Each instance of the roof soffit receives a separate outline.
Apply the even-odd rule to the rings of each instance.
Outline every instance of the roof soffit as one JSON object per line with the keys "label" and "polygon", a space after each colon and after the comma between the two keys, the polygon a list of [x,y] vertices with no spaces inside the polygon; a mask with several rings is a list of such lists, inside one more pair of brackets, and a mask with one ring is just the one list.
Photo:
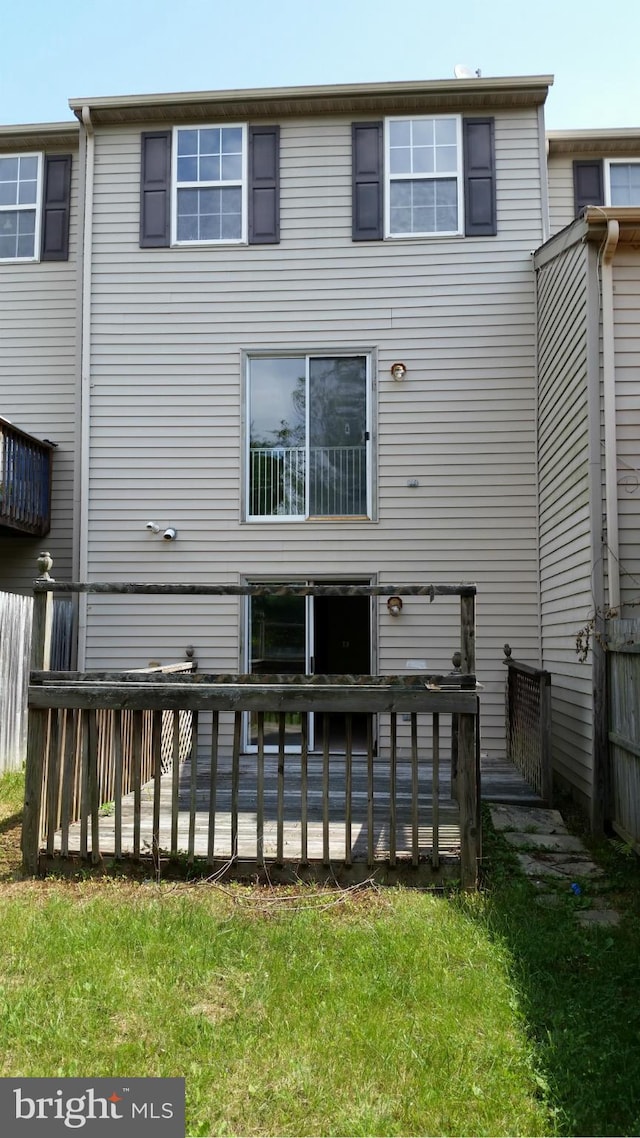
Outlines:
{"label": "roof soffit", "polygon": [[217,92],[205,92],[70,100],[69,106],[80,119],[83,105],[89,106],[94,126],[130,123],[231,121],[298,117],[314,115],[379,115],[393,113],[456,111],[474,111],[487,112],[494,109],[541,105],[545,101],[552,76],[536,76],[525,78],[476,79],[360,85]]}

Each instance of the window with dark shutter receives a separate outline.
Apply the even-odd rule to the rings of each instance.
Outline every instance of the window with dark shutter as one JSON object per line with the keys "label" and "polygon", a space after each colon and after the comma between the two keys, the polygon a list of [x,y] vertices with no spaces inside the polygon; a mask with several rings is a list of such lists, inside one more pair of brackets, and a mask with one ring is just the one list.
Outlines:
{"label": "window with dark shutter", "polygon": [[170,245],[170,190],[171,168],[171,131],[143,132],[141,138],[141,187],[140,210],[140,247],[165,247]]}
{"label": "window with dark shutter", "polygon": [[494,118],[479,119],[469,118],[463,120],[464,202],[465,200],[465,236],[494,236],[497,232],[494,130]]}
{"label": "window with dark shutter", "polygon": [[604,189],[603,164],[601,160],[591,160],[587,161],[573,161],[574,203],[576,216],[580,214],[587,205],[604,205]]}
{"label": "window with dark shutter", "polygon": [[280,131],[278,126],[250,126],[249,131],[249,153],[248,234],[249,244],[278,243],[280,239],[279,224],[279,139]]}
{"label": "window with dark shutter", "polygon": [[70,200],[71,194],[71,155],[55,156],[46,155],[44,166],[44,179],[42,221],[41,261],[68,261],[69,253]]}
{"label": "window with dark shutter", "polygon": [[383,122],[352,123],[352,237],[353,241],[380,240],[383,236],[383,217],[382,196],[383,174]]}

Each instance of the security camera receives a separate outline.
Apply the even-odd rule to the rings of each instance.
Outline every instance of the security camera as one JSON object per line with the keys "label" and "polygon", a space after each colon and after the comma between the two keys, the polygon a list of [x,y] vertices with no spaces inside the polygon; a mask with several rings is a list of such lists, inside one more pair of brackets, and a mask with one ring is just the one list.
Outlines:
{"label": "security camera", "polygon": [[176,539],[177,535],[177,531],[174,527],[169,527],[164,531],[163,535],[163,539],[167,541],[172,541]]}
{"label": "security camera", "polygon": [[146,530],[154,534],[158,534],[160,531],[160,527],[155,523],[153,521],[149,521],[146,525]]}

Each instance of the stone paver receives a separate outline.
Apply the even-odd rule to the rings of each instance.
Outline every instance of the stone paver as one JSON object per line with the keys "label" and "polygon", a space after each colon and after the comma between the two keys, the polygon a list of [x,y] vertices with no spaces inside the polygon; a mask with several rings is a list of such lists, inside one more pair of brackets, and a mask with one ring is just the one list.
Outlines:
{"label": "stone paver", "polygon": [[[589,882],[591,891],[602,885],[603,871],[590,857],[582,841],[577,837],[570,835],[559,811],[511,805],[492,804],[490,808],[493,825],[513,848],[522,871],[532,882],[540,893],[535,899],[537,905],[549,908],[559,908],[569,900],[572,885],[580,881]],[[598,897],[593,908],[574,908],[576,918],[584,928],[613,927],[619,923],[620,915],[604,898]],[[583,904],[590,905],[591,899],[582,891]]]}
{"label": "stone paver", "polygon": [[619,913],[612,909],[583,909],[576,912],[577,919],[584,927],[614,926],[618,925],[621,918]]}
{"label": "stone paver", "polygon": [[533,849],[543,851],[566,853],[575,853],[579,854],[586,853],[585,848],[580,839],[567,833],[516,833],[507,831],[502,834],[508,843],[521,849]]}
{"label": "stone paver", "polygon": [[559,811],[537,807],[525,807],[510,805],[495,804],[490,806],[490,810],[493,824],[496,830],[502,831],[506,830],[538,832],[547,834],[556,833],[568,833],[567,828]]}

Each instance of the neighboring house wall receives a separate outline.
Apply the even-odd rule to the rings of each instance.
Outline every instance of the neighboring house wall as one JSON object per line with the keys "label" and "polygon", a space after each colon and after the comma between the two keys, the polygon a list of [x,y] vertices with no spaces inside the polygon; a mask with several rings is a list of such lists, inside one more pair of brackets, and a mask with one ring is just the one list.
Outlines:
{"label": "neighboring house wall", "polygon": [[557,155],[550,154],[547,159],[548,173],[550,225],[550,232],[552,236],[575,219],[574,196],[573,163],[572,156],[564,153]]}
{"label": "neighboring house wall", "polygon": [[538,269],[539,353],[539,463],[542,666],[552,673],[553,768],[586,801],[590,800],[592,781],[592,657],[582,664],[577,657],[576,636],[593,614],[592,573],[592,537],[590,512],[587,305],[588,249],[581,243],[571,245]]}
{"label": "neighboring house wall", "polygon": [[[52,154],[72,153],[71,211],[69,259],[64,261],[0,262],[0,413],[26,432],[54,441],[51,532],[43,538],[0,536],[0,587],[13,591],[27,591],[37,573],[36,558],[41,549],[49,549],[54,559],[54,574],[59,579],[70,579],[72,575],[75,386],[77,319],[79,299],[77,292],[77,261],[78,221],[76,208],[78,176],[78,140],[73,147],[63,140],[50,148]],[[0,156],[29,151],[48,152],[37,144],[19,147],[0,136]]]}
{"label": "neighboring house wall", "polygon": [[[281,240],[278,246],[139,249],[140,128],[97,128],[93,244],[91,434],[87,573],[91,579],[216,582],[346,576],[383,583],[472,581],[478,584],[478,672],[483,685],[483,747],[496,754],[502,750],[504,723],[502,645],[508,639],[520,659],[539,662],[537,557],[534,284],[530,253],[542,240],[538,111],[525,109],[496,114],[498,237],[358,242],[351,240],[351,118],[284,120],[281,131]],[[241,522],[243,352],[254,350],[372,351],[377,499],[377,521]],[[185,645],[192,642],[202,669],[223,671],[241,669],[241,605],[234,600],[153,604],[152,599],[91,597],[88,609],[86,666],[138,666],[182,657]],[[404,671],[410,658],[427,658],[430,667],[448,670],[456,639],[456,615],[451,606],[407,599],[401,618],[392,619],[382,604],[374,634],[379,672]],[[168,544],[144,531],[147,520],[177,527],[179,540]],[[399,359],[408,369],[404,383],[394,382],[388,370]]]}
{"label": "neighboring house wall", "polygon": [[617,251],[614,263],[614,304],[616,409],[619,551],[622,617],[635,617],[640,611],[640,258],[637,250],[624,246]]}

